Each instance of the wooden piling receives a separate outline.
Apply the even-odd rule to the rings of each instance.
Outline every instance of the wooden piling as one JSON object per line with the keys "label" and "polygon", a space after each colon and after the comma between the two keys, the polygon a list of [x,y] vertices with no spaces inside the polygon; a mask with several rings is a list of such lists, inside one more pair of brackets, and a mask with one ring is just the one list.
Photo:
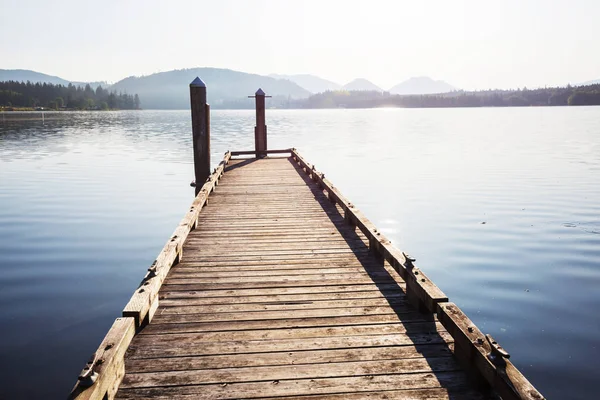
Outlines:
{"label": "wooden piling", "polygon": [[265,93],[260,87],[255,94],[256,112],[255,142],[255,149],[257,153],[257,157],[265,157],[267,153],[261,153],[267,150],[267,132],[265,112]]}
{"label": "wooden piling", "polygon": [[206,87],[205,83],[198,77],[190,84],[190,96],[192,124],[193,142],[195,181],[195,195],[197,196],[202,186],[210,174],[210,139],[209,116],[209,105],[207,104]]}

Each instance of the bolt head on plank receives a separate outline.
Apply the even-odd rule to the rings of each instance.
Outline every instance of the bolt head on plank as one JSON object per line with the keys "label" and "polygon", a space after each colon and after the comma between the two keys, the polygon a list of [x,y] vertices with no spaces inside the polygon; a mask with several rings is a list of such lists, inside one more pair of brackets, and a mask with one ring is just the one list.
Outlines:
{"label": "bolt head on plank", "polygon": [[198,77],[197,77],[190,83],[190,87],[199,87],[206,88],[206,84]]}

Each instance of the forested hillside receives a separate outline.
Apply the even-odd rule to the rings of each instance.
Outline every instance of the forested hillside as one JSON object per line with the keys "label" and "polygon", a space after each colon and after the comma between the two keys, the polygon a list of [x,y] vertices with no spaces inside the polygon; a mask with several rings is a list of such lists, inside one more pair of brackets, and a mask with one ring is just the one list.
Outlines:
{"label": "forested hillside", "polygon": [[140,109],[140,100],[137,94],[133,95],[114,92],[104,89],[100,86],[94,90],[88,84],[84,87],[68,84],[67,86],[44,83],[38,83],[9,81],[0,83],[0,106],[7,107],[30,107],[35,108],[40,107],[54,109],[92,110],[99,109],[105,110],[112,109]]}

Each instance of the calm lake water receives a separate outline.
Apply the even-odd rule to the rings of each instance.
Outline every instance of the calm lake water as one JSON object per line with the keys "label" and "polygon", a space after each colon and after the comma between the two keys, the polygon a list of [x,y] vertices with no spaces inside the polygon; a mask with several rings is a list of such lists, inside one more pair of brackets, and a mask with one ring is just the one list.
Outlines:
{"label": "calm lake water", "polygon": [[[483,331],[492,335],[510,352],[515,364],[549,399],[595,398],[600,360],[600,107],[560,108],[315,110],[268,110],[269,148],[295,147],[321,170],[399,247],[417,258],[417,263]],[[190,111],[125,112],[44,114],[17,120],[15,115],[0,116],[0,399],[65,398],[87,358],[95,350],[193,199]],[[253,148],[254,111],[212,111],[212,162],[217,165],[226,149],[239,150]]]}

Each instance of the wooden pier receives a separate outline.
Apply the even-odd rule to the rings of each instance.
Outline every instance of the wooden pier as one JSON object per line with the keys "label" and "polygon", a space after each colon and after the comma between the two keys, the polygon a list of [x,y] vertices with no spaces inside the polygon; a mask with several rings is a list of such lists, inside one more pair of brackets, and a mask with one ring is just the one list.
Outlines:
{"label": "wooden pier", "polygon": [[[199,79],[191,84],[197,195],[183,219],[99,347],[82,372],[69,398],[78,399],[246,399],[269,398],[316,399],[544,399],[508,359],[508,354],[492,338],[483,334],[406,255],[395,247],[327,178],[294,149],[267,150],[265,117],[257,114],[256,147],[253,151],[227,152],[215,171],[206,170],[210,132],[207,104],[194,104],[195,99],[206,102],[205,87]],[[264,103],[264,92],[258,91],[256,104]]]}

